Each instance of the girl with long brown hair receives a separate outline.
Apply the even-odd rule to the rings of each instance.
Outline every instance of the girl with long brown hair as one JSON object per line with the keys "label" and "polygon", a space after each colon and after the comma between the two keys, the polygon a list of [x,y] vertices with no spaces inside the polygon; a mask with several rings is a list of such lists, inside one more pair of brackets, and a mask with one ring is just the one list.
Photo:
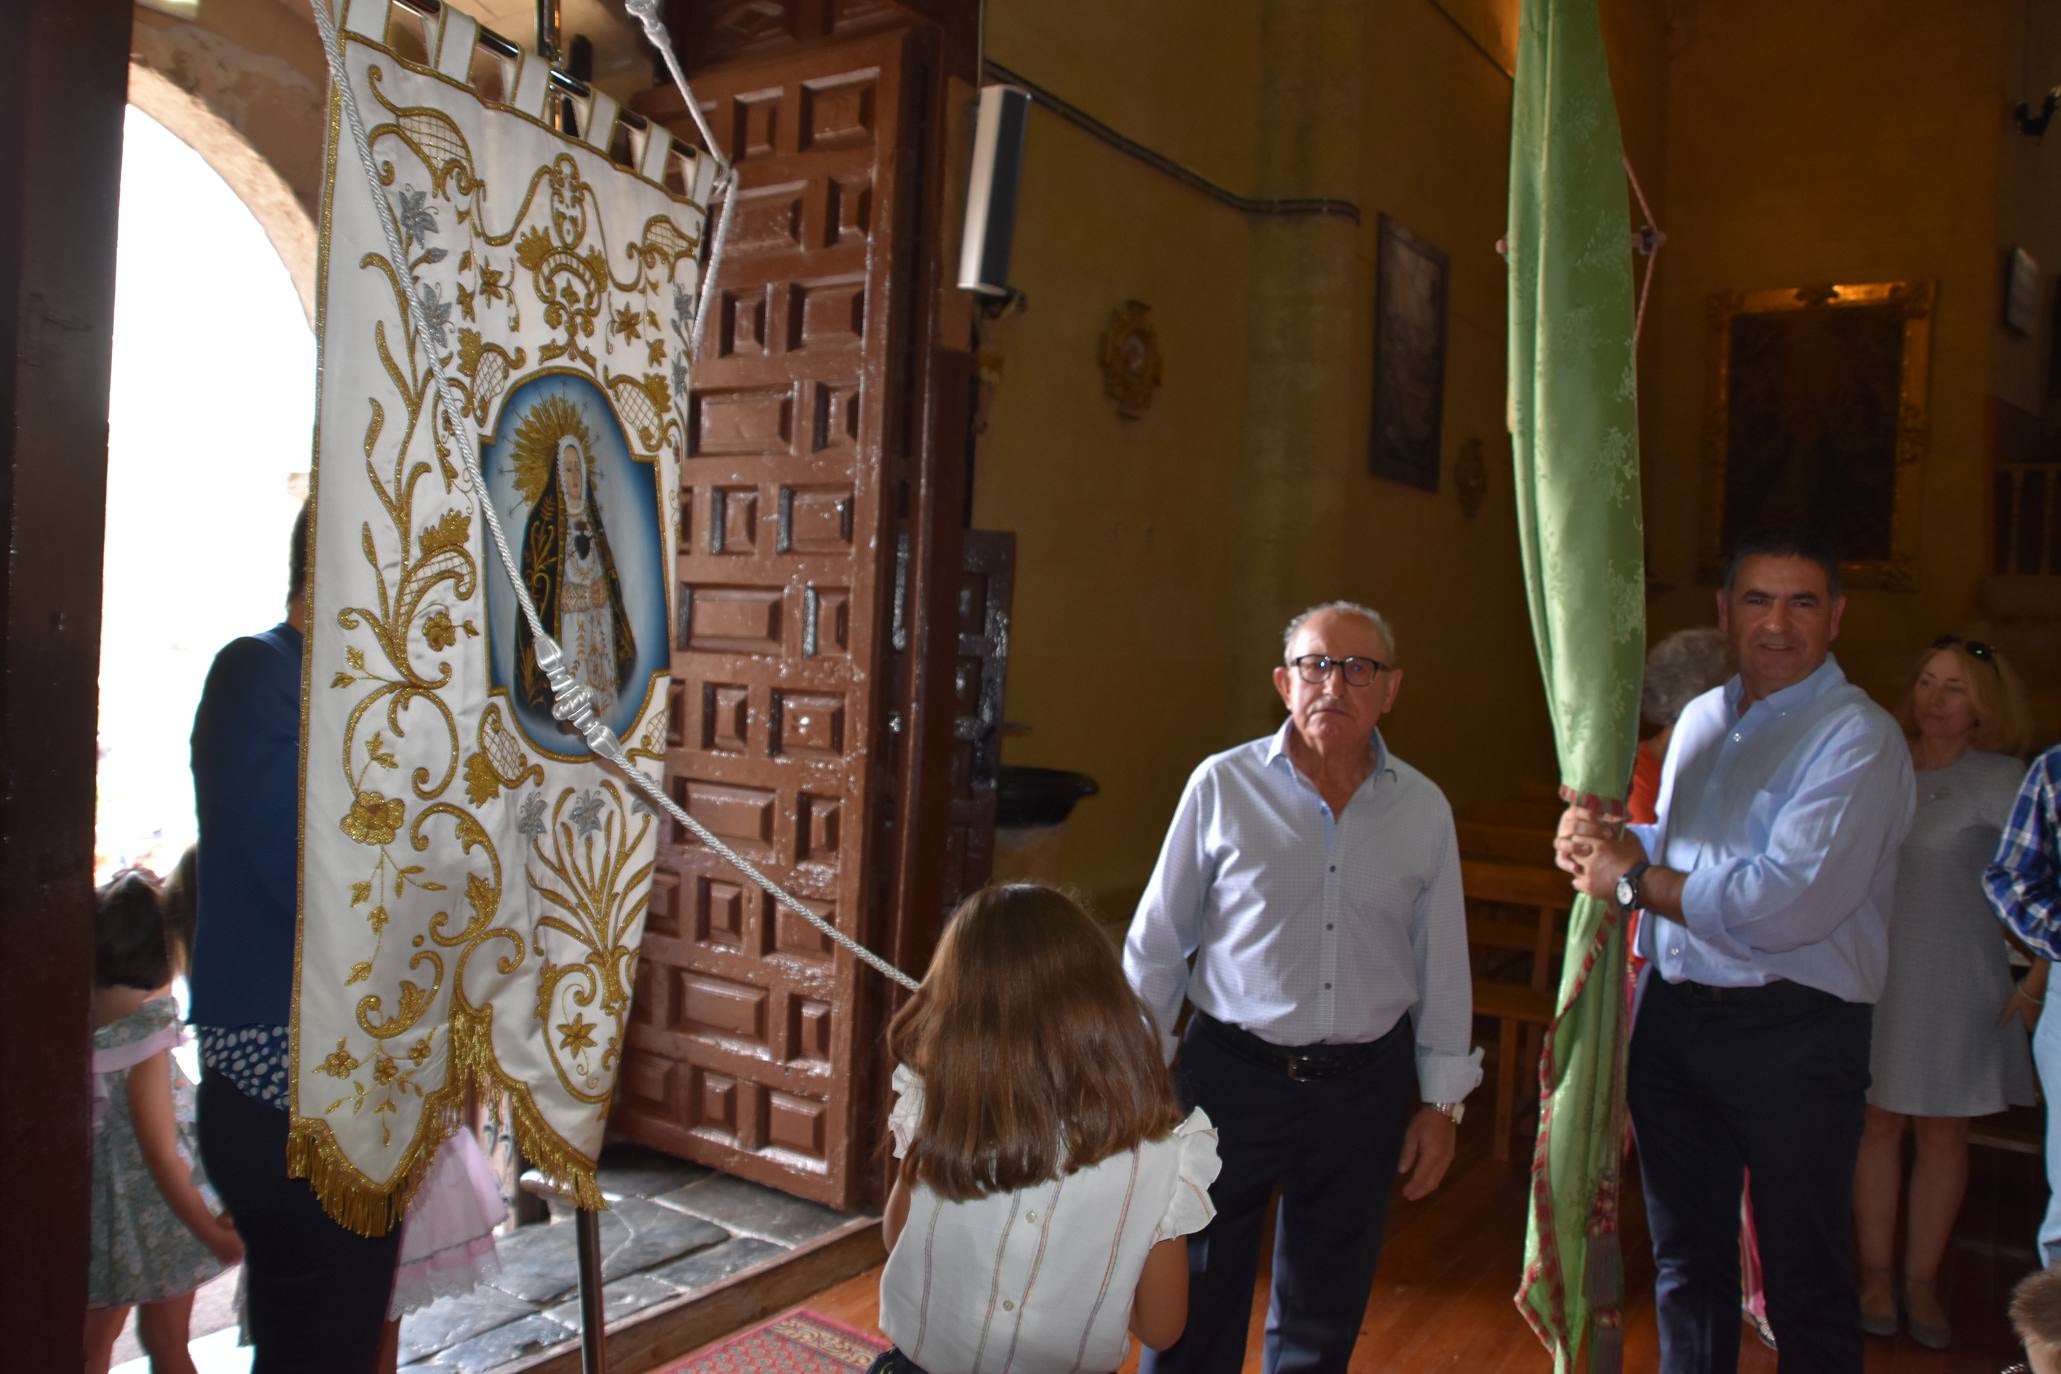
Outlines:
{"label": "girl with long brown hair", "polygon": [[893,1374],[951,1374],[981,1366],[1024,1371],[1114,1370],[1126,1357],[1129,1333],[1160,1349],[1176,1341],[1186,1321],[1188,1265],[1185,1240],[1215,1215],[1207,1191],[1217,1174],[1216,1132],[1199,1108],[1183,1117],[1162,1059],[1153,1016],[1126,983],[1112,942],[1075,902],[1048,887],[1013,885],[984,889],[965,900],[949,921],[922,987],[894,1018],[888,1036],[898,1100],[889,1120],[894,1152],[901,1162],[882,1225],[891,1252],[881,1280],[881,1322],[895,1346],[873,1368]]}

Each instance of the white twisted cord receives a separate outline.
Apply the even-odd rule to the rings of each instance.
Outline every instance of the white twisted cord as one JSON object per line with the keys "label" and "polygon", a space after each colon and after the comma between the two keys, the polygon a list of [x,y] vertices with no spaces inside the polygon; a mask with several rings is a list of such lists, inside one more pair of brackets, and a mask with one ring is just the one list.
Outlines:
{"label": "white twisted cord", "polygon": [[[612,730],[594,716],[590,691],[576,680],[556,641],[546,632],[512,554],[477,462],[478,437],[462,442],[470,427],[415,296],[412,272],[405,298],[411,331],[434,373],[441,426],[451,437],[493,543],[533,636],[536,661],[554,688],[553,717],[574,726],[595,754],[611,763],[630,785],[786,908],[801,917],[868,966],[914,991],[918,982],[827,921],[773,881],[688,814],[629,760]],[[391,204],[380,182],[368,135],[348,77],[329,0],[311,0],[333,86],[373,200],[391,261],[406,266],[405,250]],[[703,289],[698,299],[689,367],[698,359],[698,328],[723,244],[730,208],[727,195]],[[706,137],[707,128],[678,68],[661,22],[655,39]],[[730,167],[717,155],[726,178]],[[654,125],[651,137],[666,136]],[[644,18],[648,34],[654,21]]]}

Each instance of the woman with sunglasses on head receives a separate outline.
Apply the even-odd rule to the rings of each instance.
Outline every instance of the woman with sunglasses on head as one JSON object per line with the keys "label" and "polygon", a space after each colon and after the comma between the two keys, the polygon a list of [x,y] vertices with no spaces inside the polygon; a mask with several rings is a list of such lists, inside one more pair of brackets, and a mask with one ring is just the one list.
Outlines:
{"label": "woman with sunglasses on head", "polygon": [[1935,1283],[1965,1188],[1970,1118],[2035,1100],[2027,1033],[2046,980],[2044,963],[2014,989],[2008,953],[1983,894],[1982,876],[2015,800],[2030,730],[2025,695],[2017,676],[1990,644],[1944,635],[1919,657],[1897,712],[1909,742],[1917,784],[1917,810],[1902,849],[1888,933],[1889,964],[1885,989],[1874,1011],[1867,1117],[1855,1177],[1854,1215],[1860,1250],[1862,1326],[1871,1335],[1894,1335],[1899,1325],[1898,1288],[1892,1268],[1903,1171],[1902,1139],[1907,1126],[1916,1135],[1901,1292],[1911,1338],[1932,1349],[1946,1348],[1951,1336]]}

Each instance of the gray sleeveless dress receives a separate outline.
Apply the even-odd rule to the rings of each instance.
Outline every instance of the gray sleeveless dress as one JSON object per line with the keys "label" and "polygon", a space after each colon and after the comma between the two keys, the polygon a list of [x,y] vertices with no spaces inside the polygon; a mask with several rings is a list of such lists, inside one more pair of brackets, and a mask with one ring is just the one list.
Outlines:
{"label": "gray sleeveless dress", "polygon": [[1980,882],[2015,800],[2025,765],[2010,756],[1972,750],[1947,768],[1916,772],[1917,811],[1901,851],[1894,901],[1888,924],[1889,976],[1873,1020],[1870,1104],[1891,1112],[1921,1116],[1972,1117],[2035,1101],[2028,1033],[2021,1022],[1998,1023],[2012,987],[2003,932],[1985,898]]}

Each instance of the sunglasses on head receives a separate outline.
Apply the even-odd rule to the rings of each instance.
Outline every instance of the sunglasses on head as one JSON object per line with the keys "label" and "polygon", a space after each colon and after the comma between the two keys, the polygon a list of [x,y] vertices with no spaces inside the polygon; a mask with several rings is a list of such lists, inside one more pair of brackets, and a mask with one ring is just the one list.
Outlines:
{"label": "sunglasses on head", "polygon": [[1964,649],[1969,655],[1994,667],[1996,666],[1995,649],[1989,644],[1982,641],[1972,640],[1949,634],[1940,636],[1933,641],[1931,648],[1936,650],[1957,647]]}

